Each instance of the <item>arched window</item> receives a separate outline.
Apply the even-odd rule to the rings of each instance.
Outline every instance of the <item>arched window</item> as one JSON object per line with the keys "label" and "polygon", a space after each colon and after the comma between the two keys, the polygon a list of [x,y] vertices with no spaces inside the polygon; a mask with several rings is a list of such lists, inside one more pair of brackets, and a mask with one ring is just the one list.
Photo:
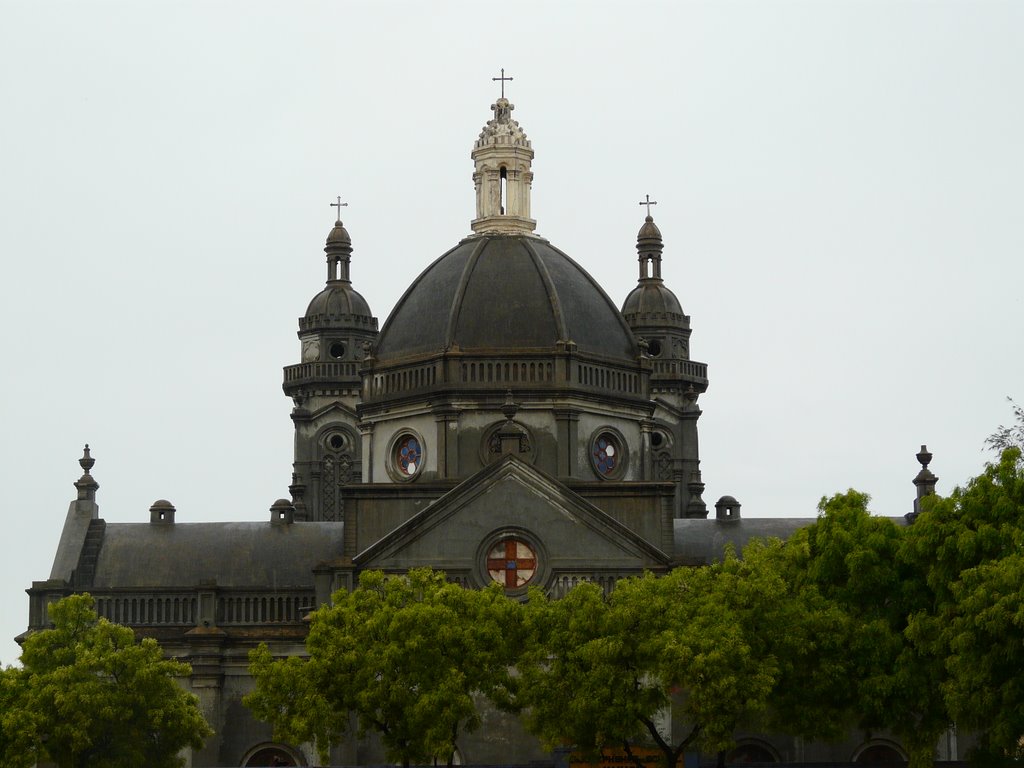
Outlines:
{"label": "arched window", "polygon": [[768,764],[778,762],[778,757],[769,747],[763,744],[755,742],[749,742],[740,744],[729,753],[726,758],[726,764]]}
{"label": "arched window", "polygon": [[285,747],[276,745],[272,746],[263,746],[256,749],[243,763],[244,768],[272,766],[297,766],[304,765],[304,762],[300,762],[300,757],[293,753],[293,751]]}
{"label": "arched window", "polygon": [[891,742],[876,740],[863,745],[855,755],[854,763],[870,765],[890,765],[907,763],[907,759],[898,746]]}

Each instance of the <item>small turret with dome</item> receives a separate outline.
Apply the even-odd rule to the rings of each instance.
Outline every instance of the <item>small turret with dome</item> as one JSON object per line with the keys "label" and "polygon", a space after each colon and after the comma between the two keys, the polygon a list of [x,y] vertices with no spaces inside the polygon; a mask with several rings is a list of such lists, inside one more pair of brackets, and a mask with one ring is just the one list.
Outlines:
{"label": "small turret with dome", "polygon": [[658,204],[647,197],[640,205],[647,206],[648,212],[638,233],[636,249],[638,254],[639,272],[638,284],[629,294],[623,303],[621,312],[634,334],[646,341],[648,353],[655,361],[652,385],[657,378],[666,379],[662,384],[669,384],[668,379],[675,380],[685,392],[690,386],[701,393],[708,387],[703,364],[696,364],[699,368],[679,364],[690,359],[689,339],[691,334],[690,317],[684,313],[680,302],[674,292],[666,286],[662,277],[662,257],[664,246],[661,232],[650,213],[650,206]]}
{"label": "small turret with dome", "polygon": [[[372,341],[377,331],[377,322],[363,296],[353,288],[350,275],[350,263],[353,250],[351,238],[340,218],[340,208],[346,205],[338,197],[338,202],[331,205],[339,208],[339,216],[327,238],[325,248],[327,267],[327,277],[325,287],[310,302],[304,316],[299,321],[299,335],[303,342],[302,361],[357,359],[363,342]],[[353,354],[343,354],[339,344]]]}
{"label": "small turret with dome", "polygon": [[625,299],[621,312],[634,334],[645,341],[652,364],[649,393],[659,405],[654,421],[661,423],[651,433],[652,457],[658,479],[673,481],[678,487],[675,513],[677,517],[706,517],[708,508],[701,497],[704,485],[701,480],[697,424],[701,411],[697,404],[698,396],[708,388],[707,365],[690,359],[690,317],[685,314],[675,293],[665,285],[662,275],[663,238],[649,210],[658,203],[647,198],[639,204],[647,207],[647,214],[637,236],[639,271],[638,284]]}
{"label": "small turret with dome", "polygon": [[378,336],[378,323],[363,296],[352,287],[350,272],[352,240],[340,217],[340,209],[346,205],[340,198],[331,207],[338,207],[339,214],[326,240],[327,277],[325,286],[310,302],[304,316],[299,319],[298,335],[301,346],[301,363],[285,367],[283,389],[294,401],[292,416],[296,431],[294,470],[292,488],[296,519],[335,520],[341,516],[340,489],[359,479],[360,443],[356,412],[361,389],[361,372],[367,353]]}

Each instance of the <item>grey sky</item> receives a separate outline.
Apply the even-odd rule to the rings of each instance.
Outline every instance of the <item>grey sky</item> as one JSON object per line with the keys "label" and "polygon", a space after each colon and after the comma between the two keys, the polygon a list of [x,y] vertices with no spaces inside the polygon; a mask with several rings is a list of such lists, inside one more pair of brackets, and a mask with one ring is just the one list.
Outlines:
{"label": "grey sky", "polygon": [[180,521],[266,519],[273,499],[287,495],[291,456],[290,403],[280,391],[281,366],[298,361],[296,319],[324,282],[323,251],[335,194],[350,202],[343,217],[354,241],[353,280],[382,322],[406,285],[467,232],[474,212],[469,149],[490,112],[500,66],[515,78],[506,90],[536,151],[533,211],[540,233],[581,263],[619,304],[636,280],[635,238],[648,192],[666,242],[664,274],[693,320],[692,352],[711,367],[700,432],[707,502],[729,492],[743,503],[743,515],[812,516],[819,497],[852,486],[872,494],[876,513],[900,516],[911,509],[916,450],[927,442],[943,493],[982,469],[984,436],[1011,417],[1006,395],[1024,401],[1022,218],[1024,163],[1024,5],[1014,2],[721,2],[689,3],[15,2],[0,0],[0,231],[3,386],[0,466],[8,500],[0,584],[0,662],[13,663],[27,618],[26,586],[47,577],[85,442],[92,445],[102,514],[107,520],[145,522],[154,499],[170,498]]}

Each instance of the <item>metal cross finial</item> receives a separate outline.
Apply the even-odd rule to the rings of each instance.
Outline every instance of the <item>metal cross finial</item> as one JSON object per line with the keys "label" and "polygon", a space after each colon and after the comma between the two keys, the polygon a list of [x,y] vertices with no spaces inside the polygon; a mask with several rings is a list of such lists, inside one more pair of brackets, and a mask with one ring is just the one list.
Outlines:
{"label": "metal cross finial", "polygon": [[504,77],[504,68],[501,68],[501,76],[497,78],[492,78],[492,81],[501,81],[501,98],[504,98],[504,81],[511,81],[514,79],[511,77]]}
{"label": "metal cross finial", "polygon": [[331,203],[329,207],[335,207],[338,209],[337,214],[337,221],[340,221],[340,207],[347,207],[349,203],[342,203],[340,196],[337,196],[337,203]]}
{"label": "metal cross finial", "polygon": [[656,205],[658,201],[650,201],[649,195],[645,195],[645,201],[642,201],[638,204],[642,206],[647,206],[647,216],[650,216],[650,205]]}

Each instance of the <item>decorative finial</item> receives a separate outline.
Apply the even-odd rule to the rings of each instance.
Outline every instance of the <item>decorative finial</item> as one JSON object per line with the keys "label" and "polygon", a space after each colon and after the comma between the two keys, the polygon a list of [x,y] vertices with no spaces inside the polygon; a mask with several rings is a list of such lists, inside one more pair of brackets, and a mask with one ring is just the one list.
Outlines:
{"label": "decorative finial", "polygon": [[91,457],[89,445],[85,444],[83,452],[83,456],[78,462],[85,473],[89,473],[96,461]]}
{"label": "decorative finial", "polygon": [[341,224],[340,209],[342,207],[348,207],[348,202],[342,203],[340,196],[337,196],[337,203],[331,203],[329,207],[334,207],[338,208],[337,213],[336,223]]}
{"label": "decorative finial", "polygon": [[650,205],[657,205],[657,201],[651,201],[649,195],[645,195],[645,201],[640,201],[639,205],[647,207],[647,220],[653,220],[650,210]]}
{"label": "decorative finial", "polygon": [[83,474],[79,480],[73,483],[78,491],[78,499],[84,501],[95,501],[95,495],[99,485],[91,475],[90,470],[94,466],[95,462],[90,453],[89,445],[85,444],[83,452],[83,457],[78,461],[83,470]]}
{"label": "decorative finial", "polygon": [[913,483],[917,489],[916,497],[913,504],[913,511],[905,516],[908,521],[912,523],[921,512],[921,500],[925,497],[935,493],[938,477],[927,468],[932,458],[932,454],[927,449],[927,445],[922,445],[920,451],[915,455],[921,465],[921,469],[915,477]]}
{"label": "decorative finial", "polygon": [[492,81],[500,81],[501,85],[501,94],[500,98],[505,99],[504,88],[504,82],[513,80],[512,76],[508,77],[504,77],[504,68],[501,68],[501,76],[492,78]]}
{"label": "decorative finial", "polygon": [[514,403],[511,389],[508,389],[506,395],[506,400],[502,407],[502,412],[508,422],[512,422],[519,408],[518,404]]}
{"label": "decorative finial", "polygon": [[927,469],[933,455],[928,451],[926,445],[922,445],[920,451],[915,456],[924,469]]}

